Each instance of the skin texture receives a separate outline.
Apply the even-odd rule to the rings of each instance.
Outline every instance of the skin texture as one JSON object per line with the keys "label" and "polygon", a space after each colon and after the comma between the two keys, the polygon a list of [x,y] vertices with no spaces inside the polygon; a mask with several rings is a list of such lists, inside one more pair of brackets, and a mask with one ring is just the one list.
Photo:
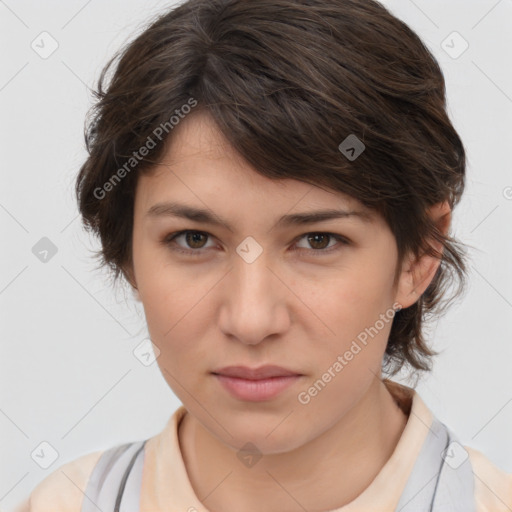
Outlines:
{"label": "skin texture", "polygon": [[[391,326],[390,320],[307,405],[299,402],[298,395],[320,378],[351,345],[354,339],[398,302],[404,309],[416,301],[433,277],[440,261],[427,256],[415,261],[410,257],[404,262],[397,287],[392,286],[398,255],[395,240],[386,222],[351,197],[293,180],[274,181],[258,174],[233,151],[206,113],[192,113],[176,127],[162,163],[149,175],[140,177],[136,192],[133,237],[133,266],[125,271],[143,305],[151,339],[161,352],[157,360],[164,378],[188,411],[179,427],[179,439],[189,477],[197,495],[209,510],[226,512],[328,510],[351,502],[368,486],[391,455],[408,420],[381,381],[381,364]],[[224,390],[211,372],[224,366],[237,364],[253,367],[274,363],[303,374],[299,381],[271,400],[256,402],[241,401]],[[233,230],[174,217],[153,218],[145,214],[152,205],[168,200],[208,209],[231,223]],[[355,218],[334,219],[304,226],[272,227],[281,215],[331,208],[364,210],[373,215],[370,224]],[[264,250],[251,264],[247,263],[235,250],[250,235]],[[248,442],[255,444],[262,456],[251,468],[241,463],[236,452]],[[439,204],[431,212],[445,232],[450,225],[449,205]],[[179,230],[196,230],[208,234],[195,240],[184,235],[166,245],[162,240]],[[347,246],[330,237],[314,240],[305,235],[312,233],[336,233],[348,239]],[[200,252],[200,256],[181,254],[172,248]]]}

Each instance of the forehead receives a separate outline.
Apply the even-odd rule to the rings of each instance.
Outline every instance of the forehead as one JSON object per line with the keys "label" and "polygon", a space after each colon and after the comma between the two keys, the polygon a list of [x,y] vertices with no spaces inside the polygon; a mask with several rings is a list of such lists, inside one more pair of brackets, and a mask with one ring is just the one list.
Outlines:
{"label": "forehead", "polygon": [[208,113],[200,110],[190,114],[175,127],[159,164],[149,171],[140,176],[137,189],[138,203],[143,203],[146,207],[157,202],[179,199],[200,206],[219,205],[230,210],[229,206],[241,212],[244,208],[255,207],[264,210],[270,208],[285,211],[293,209],[316,208],[333,208],[356,209],[364,212],[370,217],[375,216],[375,212],[367,208],[354,198],[341,192],[318,187],[295,179],[271,179],[255,171],[231,146]]}

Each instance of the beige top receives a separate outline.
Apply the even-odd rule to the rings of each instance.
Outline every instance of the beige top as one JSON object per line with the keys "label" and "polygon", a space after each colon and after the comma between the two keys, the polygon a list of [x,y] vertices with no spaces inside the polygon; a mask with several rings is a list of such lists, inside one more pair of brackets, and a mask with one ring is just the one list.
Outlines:
{"label": "beige top", "polygon": [[[392,455],[369,486],[353,502],[330,512],[390,512],[395,510],[433,419],[433,415],[414,389],[389,381],[385,381],[396,400],[406,412],[410,411],[405,429]],[[173,414],[162,431],[148,440],[145,449],[140,508],[141,512],[162,512],[195,510],[199,512],[209,512],[195,494],[187,473],[180,449],[178,438],[178,426],[187,409],[181,405]],[[28,499],[17,507],[13,512],[80,512],[89,475],[103,451],[96,451],[82,456],[59,467],[35,487]],[[468,452],[475,476],[475,497],[477,512],[512,512],[512,474],[508,474],[498,468],[480,452],[464,446]]]}

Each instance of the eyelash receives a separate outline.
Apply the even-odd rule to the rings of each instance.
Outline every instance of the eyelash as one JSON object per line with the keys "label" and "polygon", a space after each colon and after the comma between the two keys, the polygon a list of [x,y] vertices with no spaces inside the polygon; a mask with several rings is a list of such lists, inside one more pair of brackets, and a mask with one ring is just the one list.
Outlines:
{"label": "eyelash", "polygon": [[[311,253],[316,253],[315,256],[325,255],[339,250],[344,246],[349,245],[350,242],[346,238],[334,233],[315,231],[302,234],[296,240],[297,242],[309,235],[317,234],[326,235],[334,239],[342,245],[340,246],[334,246],[327,249],[307,249],[301,248],[294,250],[300,252],[305,251]],[[162,240],[162,244],[171,248],[171,250],[188,255],[195,256],[201,256],[205,249],[184,249],[180,247],[176,247],[173,243],[176,238],[184,234],[191,233],[198,233],[206,236],[211,237],[210,233],[196,230],[184,230],[172,233],[171,233]]]}

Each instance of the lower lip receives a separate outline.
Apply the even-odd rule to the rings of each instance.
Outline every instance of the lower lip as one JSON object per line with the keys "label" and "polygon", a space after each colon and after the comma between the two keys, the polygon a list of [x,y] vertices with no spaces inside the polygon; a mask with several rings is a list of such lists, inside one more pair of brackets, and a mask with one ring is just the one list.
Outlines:
{"label": "lower lip", "polygon": [[237,398],[248,401],[263,401],[271,399],[275,397],[280,393],[292,385],[300,379],[301,375],[294,375],[268,378],[257,380],[251,380],[226,376],[224,375],[214,374],[224,388]]}

